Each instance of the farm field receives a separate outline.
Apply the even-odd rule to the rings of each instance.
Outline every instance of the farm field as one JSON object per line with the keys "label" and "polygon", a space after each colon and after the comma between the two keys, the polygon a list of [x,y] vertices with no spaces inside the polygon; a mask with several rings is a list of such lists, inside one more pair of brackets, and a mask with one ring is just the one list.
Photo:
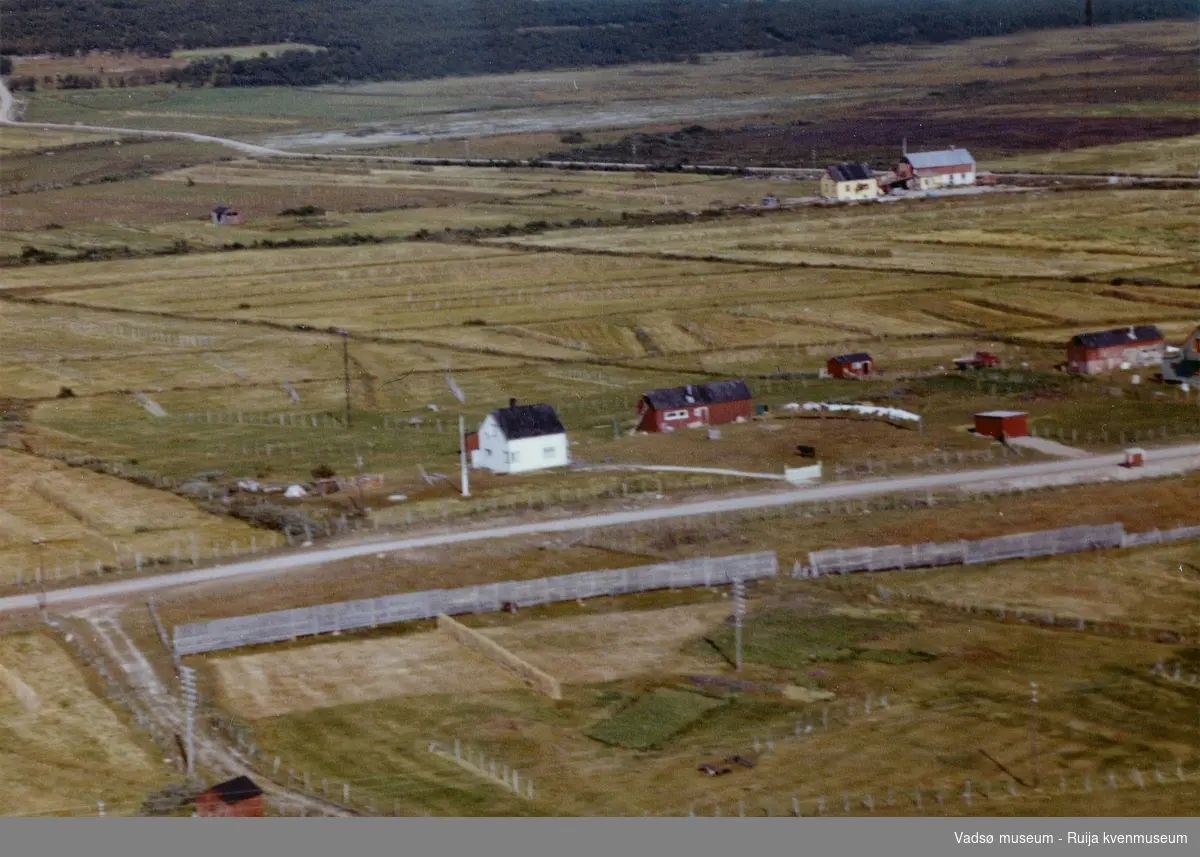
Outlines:
{"label": "farm field", "polygon": [[103,474],[7,450],[0,450],[0,473],[11,490],[0,505],[0,585],[11,585],[21,576],[27,585],[37,578],[48,581],[94,575],[100,563],[110,572],[119,566],[132,571],[141,558],[164,558],[180,548],[187,556],[192,538],[202,546],[239,539],[248,545],[253,529],[245,524],[203,512],[187,500]]}
{"label": "farm field", "polygon": [[[299,164],[276,161],[233,161],[222,150],[200,143],[136,141],[116,147],[101,144],[70,151],[72,173],[67,175],[43,152],[31,152],[4,174],[12,189],[55,188],[13,197],[0,213],[0,251],[16,256],[27,246],[69,257],[88,250],[145,254],[175,248],[179,241],[194,249],[244,247],[283,241],[333,241],[344,238],[390,240],[447,229],[522,228],[531,223],[614,222],[622,215],[756,205],[767,194],[810,195],[815,187],[811,182],[758,180],[729,176],[608,174],[509,169],[484,170],[455,167],[405,167],[386,164]],[[240,207],[246,224],[231,228],[215,228],[209,221],[210,207],[218,203]],[[104,180],[106,175],[129,179],[116,184]]]}
{"label": "farm field", "polygon": [[0,683],[0,774],[7,787],[0,799],[0,814],[7,816],[35,815],[54,816],[95,814],[98,799],[105,802],[107,815],[134,815],[143,798],[166,778],[154,750],[96,696],[77,664],[47,635],[35,632],[0,636],[0,660],[4,681]]}
{"label": "farm field", "polygon": [[[359,459],[401,493],[448,498],[448,485],[425,486],[417,468],[451,473],[457,464],[456,416],[462,412],[470,425],[510,398],[555,404],[573,434],[576,461],[710,466],[772,472],[793,461],[796,443],[817,444],[830,467],[869,457],[899,465],[932,450],[980,451],[987,446],[964,432],[973,411],[1021,404],[1039,426],[1083,433],[1076,442],[1096,447],[1103,432],[1167,430],[1174,436],[1196,433],[1194,395],[1136,396],[1129,373],[1114,375],[1123,404],[1103,382],[1067,382],[1052,370],[1063,360],[1063,344],[1079,330],[1153,322],[1180,340],[1198,321],[1190,286],[1197,258],[1185,235],[1192,205],[1186,192],[1121,191],[998,196],[828,210],[806,209],[714,218],[667,226],[648,224],[555,230],[518,239],[410,241],[342,247],[265,248],[14,268],[7,273],[1,375],[9,395],[31,400],[22,436],[36,452],[137,462],[151,478],[220,470],[228,476],[305,481],[318,464],[351,473]],[[775,420],[727,428],[728,440],[714,444],[699,437],[613,437],[632,428],[639,394],[716,375],[749,375],[755,398],[771,406],[814,400],[887,400],[923,414],[925,433],[876,424]],[[540,194],[558,184],[613,197],[611,216],[658,179],[643,176],[482,170],[478,181]],[[865,384],[815,380],[829,354],[871,350],[885,378]],[[981,347],[1001,355],[1007,372],[896,384],[903,375],[943,372],[951,359]],[[491,491],[592,490],[596,475],[567,472],[480,483]],[[345,400],[338,329],[350,331],[352,430],[339,427]],[[741,180],[664,175],[662,189],[740,186]],[[462,170],[399,173],[453,190],[468,179]],[[908,270],[910,245],[944,271]],[[462,406],[448,392],[444,374],[451,372],[467,400]],[[152,416],[137,393],[148,395],[167,416]],[[874,236],[894,233],[903,239],[877,249]],[[808,263],[815,251],[831,260],[828,267]],[[541,202],[521,203],[532,217]]]}
{"label": "farm field", "polygon": [[[1109,276],[1127,269],[1192,261],[1193,246],[1184,226],[1192,216],[1193,196],[1138,191],[1126,194],[1058,195],[1025,194],[978,196],[954,200],[909,201],[782,214],[766,218],[627,229],[557,230],[529,237],[492,239],[493,243],[676,258],[716,258],[729,261],[827,268],[952,274],[1013,279]],[[896,234],[899,239],[882,244],[878,236]]]}
{"label": "farm field", "polygon": [[[1087,805],[1085,777],[1098,788],[1108,770],[1127,780],[1128,769],[1192,772],[1200,761],[1191,720],[1196,690],[1187,680],[1198,665],[1186,647],[1005,624],[934,608],[878,601],[875,585],[907,587],[924,579],[909,572],[811,584],[790,582],[754,588],[746,631],[747,661],[741,689],[692,683],[670,669],[598,680],[570,667],[576,633],[558,639],[558,653],[522,646],[526,627],[549,645],[550,622],[508,618],[502,640],[516,652],[585,683],[565,685],[565,702],[555,704],[527,690],[470,684],[438,694],[423,686],[382,699],[351,701],[328,696],[329,671],[316,669],[324,656],[359,664],[348,648],[361,646],[361,657],[391,658],[383,652],[419,651],[421,634],[354,643],[322,643],[306,647],[305,678],[332,706],[250,718],[256,734],[266,747],[323,776],[351,778],[382,806],[392,799],[423,805],[406,783],[408,770],[434,768],[426,743],[459,741],[517,769],[536,784],[536,810],[552,814],[734,814],[741,800],[747,815],[790,814],[795,794],[805,815],[815,815],[822,794],[837,814],[843,792],[851,795],[853,814],[869,814],[859,799],[873,793],[880,811],[903,815],[1029,812],[1055,814],[1050,803]],[[715,650],[728,634],[725,604],[642,611],[636,622],[666,632],[682,609],[711,617],[707,628],[679,630],[674,652],[691,675],[733,678],[732,668]],[[645,750],[624,750],[588,737],[607,734],[612,720],[612,742],[641,742],[646,728],[629,721],[652,695],[696,694],[699,714],[681,715],[682,731],[653,738]],[[1027,687],[1033,679],[1040,688],[1041,788],[1029,787]],[[205,664],[223,674],[229,660],[289,675],[289,652],[213,659]],[[1162,586],[1161,554],[1132,553],[1121,563],[1126,575]],[[696,765],[736,753],[757,761],[754,767],[714,781],[697,773]],[[940,583],[971,580],[991,600],[987,582],[1000,580],[1020,562],[990,571],[939,570]],[[1153,813],[1178,811],[1194,793],[1194,782],[1160,787]],[[1043,573],[1022,601],[1047,610],[1062,606],[1051,594],[1063,584]],[[1076,610],[1102,609],[1112,590],[1100,586],[1074,595]],[[619,628],[628,613],[574,617],[574,633],[606,621]],[[1183,659],[1183,683],[1151,675],[1153,664]],[[362,769],[347,763],[359,747],[389,748]],[[1007,776],[978,751],[979,746],[1022,779],[1010,795]],[[956,795],[969,778],[979,802],[968,808]],[[281,699],[306,697],[286,690],[295,679],[281,679]],[[782,649],[770,642],[781,631],[789,642]],[[1190,602],[1176,605],[1176,620],[1188,611]],[[924,807],[915,805],[914,790],[924,791]],[[897,801],[882,809],[889,788]],[[219,699],[233,705],[241,690]],[[787,627],[809,629],[797,638]]]}
{"label": "farm field", "polygon": [[[1196,174],[1195,32],[1166,22],[800,57],[706,56],[702,62],[299,89],[137,87],[19,93],[28,118],[190,131],[368,155],[360,161],[253,160],[205,144],[1,127],[0,472],[0,592],[177,569],[279,544],[284,536],[237,519],[307,521],[330,543],[653,505],[783,485],[741,477],[618,469],[623,465],[717,468],[777,475],[813,446],[827,481],[1035,461],[968,432],[976,411],[1019,408],[1038,432],[1088,452],[1200,438],[1200,390],[1160,386],[1151,367],[1078,380],[1062,373],[1066,341],[1082,331],[1153,322],[1176,344],[1200,322],[1195,191],[1051,188],[851,206],[789,206],[817,184],[781,177],[692,175],[672,169],[683,162],[812,165],[852,158],[890,166],[899,150],[968,145],[984,169]],[[774,549],[782,577],[751,586],[743,672],[733,672],[727,590],[665,591],[463,618],[463,622],[563,682],[564,701],[544,699],[422,622],[187,659],[200,669],[204,702],[249,728],[269,760],[354,789],[358,801],[412,815],[746,815],[825,814],[1190,814],[1200,797],[1197,645],[1047,628],[953,608],[953,601],[1200,633],[1200,571],[1193,543],[978,567],[799,581],[786,573],[812,550],[975,538],[1061,526],[1122,522],[1132,532],[1196,522],[1196,475],[973,497],[951,493],[800,506],[643,526],[424,549],[163,592],[156,604],[166,625],[381,595]],[[0,781],[17,781],[0,813],[89,812],[99,798],[128,813],[163,780],[162,763],[89,688],[84,675],[47,634],[0,636]],[[469,499],[458,496],[459,416],[469,429],[510,400],[552,403],[568,429],[574,467],[511,477],[473,471]],[[638,398],[649,389],[745,377],[762,413],[719,430],[636,435]],[[405,166],[382,155],[563,155],[664,164],[658,173]],[[866,402],[919,413],[922,423],[806,416],[785,404]],[[534,783],[535,798],[514,794],[452,759],[455,740]],[[120,620],[165,681],[172,668],[143,603],[130,599]],[[358,473],[382,476],[370,489],[292,498],[252,491]],[[142,74],[131,57],[47,59],[36,73]],[[869,351],[880,375],[864,382],[820,377],[831,355]],[[1041,782],[1034,788],[1028,734],[1028,682],[1043,687]],[[956,373],[950,361],[982,349],[999,355],[1001,369]],[[711,780],[696,767],[737,753],[755,763]],[[242,209],[245,224],[218,228],[208,218],[217,203]],[[188,57],[152,60],[152,72]]]}
{"label": "farm field", "polygon": [[1090,147],[1066,153],[1028,155],[1002,159],[988,163],[991,169],[999,171],[1056,172],[1081,173],[1183,176],[1194,177],[1200,170],[1200,136],[1178,138]]}

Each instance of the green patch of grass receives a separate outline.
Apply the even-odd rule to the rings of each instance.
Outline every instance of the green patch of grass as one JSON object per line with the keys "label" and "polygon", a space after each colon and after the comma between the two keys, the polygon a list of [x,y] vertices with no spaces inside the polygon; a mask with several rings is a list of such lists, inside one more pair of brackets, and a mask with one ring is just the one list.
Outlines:
{"label": "green patch of grass", "polygon": [[936,656],[928,652],[909,650],[892,650],[882,649],[878,650],[869,649],[865,650],[856,650],[857,659],[892,665],[902,665],[914,663],[924,663],[934,660]]}
{"label": "green patch of grass", "polygon": [[[814,661],[853,661],[861,654],[857,649],[861,643],[912,628],[909,623],[893,619],[848,617],[830,614],[813,615],[785,609],[774,609],[747,618],[743,627],[742,645],[744,662],[787,668]],[[707,639],[708,645],[715,648],[728,658],[734,655],[734,629],[726,625]]]}
{"label": "green patch of grass", "polygon": [[593,727],[587,734],[591,737],[606,744],[634,749],[643,749],[659,745],[703,717],[707,712],[724,704],[722,701],[696,693],[676,690],[659,690],[641,698],[635,703]]}
{"label": "green patch of grass", "polygon": [[172,58],[190,60],[213,57],[229,56],[235,59],[250,59],[265,55],[274,57],[289,51],[296,51],[315,52],[324,50],[324,48],[316,45],[300,43],[285,42],[283,43],[235,46],[179,50],[172,52]]}

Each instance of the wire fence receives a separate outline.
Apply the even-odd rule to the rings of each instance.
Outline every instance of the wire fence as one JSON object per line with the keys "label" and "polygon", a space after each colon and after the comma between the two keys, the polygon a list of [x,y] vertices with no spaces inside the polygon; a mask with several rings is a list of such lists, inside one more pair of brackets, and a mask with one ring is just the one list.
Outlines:
{"label": "wire fence", "polygon": [[777,555],[772,551],[713,558],[709,557],[631,568],[585,572],[525,581],[508,581],[449,590],[424,591],[180,625],[173,628],[173,648],[178,656],[266,643],[289,641],[300,637],[375,627],[396,622],[435,618],[438,614],[453,615],[501,611],[508,604],[519,607],[554,603],[600,596],[614,596],[655,590],[726,585],[736,579],[749,580],[773,577],[777,572]]}
{"label": "wire fence", "polygon": [[832,574],[982,564],[1021,558],[1045,557],[1093,550],[1162,544],[1200,538],[1200,525],[1142,533],[1126,533],[1121,523],[1094,526],[1080,526],[1014,534],[978,540],[828,550],[810,552],[807,567],[797,563],[793,570],[793,577],[816,577]]}

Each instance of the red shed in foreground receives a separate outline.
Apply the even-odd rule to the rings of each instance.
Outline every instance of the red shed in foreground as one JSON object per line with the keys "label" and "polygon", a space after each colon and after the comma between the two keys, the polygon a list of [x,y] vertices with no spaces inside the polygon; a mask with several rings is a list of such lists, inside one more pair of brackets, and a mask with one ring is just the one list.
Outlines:
{"label": "red shed in foreground", "polygon": [[196,797],[194,801],[199,817],[264,817],[264,796],[262,790],[247,776],[240,776],[213,786]]}
{"label": "red shed in foreground", "polygon": [[749,419],[752,415],[751,394],[744,380],[731,380],[699,385],[693,385],[652,391],[644,395],[639,404],[639,418],[637,430],[648,432],[664,432],[695,424],[706,425],[718,425],[735,421],[740,418]]}
{"label": "red shed in foreground", "polygon": [[1029,435],[1027,415],[1025,412],[1011,411],[991,411],[976,414],[974,418],[976,434],[995,438],[1003,441],[1008,438],[1024,437]]}
{"label": "red shed in foreground", "polygon": [[836,378],[857,378],[866,377],[873,374],[875,368],[873,360],[869,354],[862,352],[845,354],[830,358],[827,364],[827,371],[830,376]]}

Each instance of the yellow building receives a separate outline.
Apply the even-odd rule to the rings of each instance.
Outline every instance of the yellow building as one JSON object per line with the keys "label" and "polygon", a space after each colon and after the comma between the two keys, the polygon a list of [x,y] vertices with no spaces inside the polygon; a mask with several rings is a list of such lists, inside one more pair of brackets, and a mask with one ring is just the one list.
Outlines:
{"label": "yellow building", "polygon": [[821,180],[821,194],[824,198],[845,201],[871,199],[878,197],[880,193],[879,185],[872,169],[866,164],[841,163],[829,166]]}

